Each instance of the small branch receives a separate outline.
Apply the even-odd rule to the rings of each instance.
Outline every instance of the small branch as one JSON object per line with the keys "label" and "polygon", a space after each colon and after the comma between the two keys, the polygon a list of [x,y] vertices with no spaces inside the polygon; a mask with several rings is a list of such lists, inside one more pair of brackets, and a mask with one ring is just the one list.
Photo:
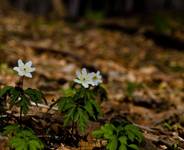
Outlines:
{"label": "small branch", "polygon": [[34,106],[42,108],[45,108],[49,110],[53,110],[58,111],[58,109],[59,108],[55,107],[50,108],[50,106],[43,104],[37,104],[33,102],[31,102],[31,105]]}
{"label": "small branch", "polygon": [[157,132],[157,131],[146,126],[144,126],[133,123],[133,125],[134,125],[139,128],[143,130],[145,130],[153,133]]}

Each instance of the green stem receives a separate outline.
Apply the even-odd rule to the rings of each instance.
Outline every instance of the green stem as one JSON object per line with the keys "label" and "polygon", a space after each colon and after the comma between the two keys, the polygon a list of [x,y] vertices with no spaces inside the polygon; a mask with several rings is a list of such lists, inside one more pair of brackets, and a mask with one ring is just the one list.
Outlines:
{"label": "green stem", "polygon": [[75,124],[73,119],[72,122],[72,136],[74,133],[74,125],[75,127],[74,123]]}
{"label": "green stem", "polygon": [[20,108],[20,117],[19,118],[20,126],[22,126],[22,105]]}
{"label": "green stem", "polygon": [[[22,89],[23,89],[24,76],[20,77],[20,78],[18,82],[17,82],[16,86]],[[22,124],[22,106],[20,106],[20,117],[19,115],[20,127]]]}

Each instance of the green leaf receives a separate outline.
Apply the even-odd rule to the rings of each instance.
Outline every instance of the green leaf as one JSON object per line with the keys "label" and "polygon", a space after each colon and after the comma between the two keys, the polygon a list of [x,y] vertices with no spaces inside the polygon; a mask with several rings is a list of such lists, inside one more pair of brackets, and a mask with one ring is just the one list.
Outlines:
{"label": "green leaf", "polygon": [[118,140],[120,141],[120,145],[119,150],[127,150],[127,137],[125,136],[121,136],[121,138],[120,136]]}
{"label": "green leaf", "polygon": [[92,117],[95,121],[97,119],[95,113],[94,115],[93,104],[90,102],[92,101],[87,101],[85,106],[84,107],[87,112],[91,118]]}
{"label": "green leaf", "polygon": [[110,140],[113,135],[114,137],[114,131],[115,133],[116,129],[112,124],[107,124],[109,123],[106,124],[99,129],[93,132],[95,137],[97,138],[101,138],[102,136],[106,139],[108,140],[109,138]]}
{"label": "green leaf", "polygon": [[143,141],[143,135],[142,134],[136,126],[130,124],[125,126],[125,130],[126,134],[128,137],[132,142],[137,141],[140,143]]}
{"label": "green leaf", "polygon": [[19,127],[18,132],[17,132],[13,135],[14,136],[10,138],[9,143],[10,147],[16,150],[40,150],[44,149],[44,145],[43,144],[40,140],[34,133],[31,129],[24,129]]}
{"label": "green leaf", "polygon": [[62,90],[64,97],[72,97],[76,94],[76,90],[72,88],[67,88],[69,89],[62,89]]}
{"label": "green leaf", "polygon": [[18,88],[12,88],[10,92],[10,96],[11,104],[14,105],[19,101],[18,98],[22,96],[21,95],[22,89]]}
{"label": "green leaf", "polygon": [[107,146],[106,146],[108,150],[116,150],[118,146],[118,141],[116,136],[112,136],[110,140],[108,142]]}
{"label": "green leaf", "polygon": [[63,112],[67,111],[72,108],[76,106],[75,105],[74,102],[73,102],[71,97],[64,97],[60,98],[57,104],[59,111]]}
{"label": "green leaf", "polygon": [[139,150],[138,146],[134,144],[130,144],[129,146],[128,144],[128,147],[134,150]]}
{"label": "green leaf", "polygon": [[88,116],[86,112],[87,111],[85,111],[80,108],[78,108],[78,112],[76,113],[79,113],[79,119],[77,123],[81,132],[84,132],[86,128],[88,120]]}
{"label": "green leaf", "polygon": [[76,114],[76,109],[77,108],[73,107],[70,109],[69,110],[65,115],[64,118],[64,126],[66,126],[72,121],[74,121],[74,117]]}
{"label": "green leaf", "polygon": [[116,126],[114,124],[110,123],[107,123],[104,125],[99,129],[95,131],[93,131],[92,135],[97,138],[97,139],[102,138],[108,141],[107,142],[106,148],[109,150],[127,150],[131,149],[138,150],[138,148],[136,144],[134,144],[138,142],[141,143],[143,139],[143,135],[142,134],[137,127],[131,124],[120,124]]}
{"label": "green leaf", "polygon": [[98,139],[103,137],[104,133],[104,131],[100,129],[93,131],[92,134],[94,137]]}
{"label": "green leaf", "polygon": [[89,102],[91,103],[93,110],[93,112],[96,120],[101,114],[101,111],[99,106],[95,100],[90,99]]}
{"label": "green leaf", "polygon": [[87,91],[86,89],[86,96],[88,100],[95,100],[95,93],[92,91],[88,89]]}
{"label": "green leaf", "polygon": [[127,145],[122,144],[119,146],[119,150],[127,150]]}
{"label": "green leaf", "polygon": [[4,130],[3,134],[6,135],[11,135],[16,133],[19,132],[20,126],[16,124],[12,125],[9,125],[4,128]]}
{"label": "green leaf", "polygon": [[127,137],[125,136],[121,136],[119,139],[120,143],[126,145],[127,143]]}
{"label": "green leaf", "polygon": [[43,142],[42,144],[41,141],[37,140],[39,141],[35,140],[31,140],[30,142],[29,140],[29,149],[32,150],[40,150],[44,148]]}
{"label": "green leaf", "polygon": [[20,138],[14,137],[10,140],[10,144],[9,142],[11,148],[14,148],[16,150],[28,150],[26,141]]}
{"label": "green leaf", "polygon": [[29,88],[24,91],[26,95],[28,95],[31,99],[31,101],[35,102],[37,104],[38,103],[42,103],[42,100],[44,97],[42,92],[38,90]]}
{"label": "green leaf", "polygon": [[76,93],[74,97],[75,97],[75,99],[85,98],[86,97],[86,93],[88,89],[86,89],[82,87],[81,88],[76,90]]}
{"label": "green leaf", "polygon": [[113,126],[115,125],[109,124],[108,123],[106,124],[105,125],[101,127],[101,129],[104,133],[104,138],[107,139],[111,139],[111,138],[114,134],[115,132],[116,134],[116,128]]}
{"label": "green leaf", "polygon": [[19,105],[21,108],[23,113],[26,114],[28,112],[29,108],[30,102],[28,98],[24,96],[22,96],[20,102],[19,101]]}
{"label": "green leaf", "polygon": [[0,90],[0,97],[4,97],[3,96],[8,94],[13,87],[9,86],[6,86]]}

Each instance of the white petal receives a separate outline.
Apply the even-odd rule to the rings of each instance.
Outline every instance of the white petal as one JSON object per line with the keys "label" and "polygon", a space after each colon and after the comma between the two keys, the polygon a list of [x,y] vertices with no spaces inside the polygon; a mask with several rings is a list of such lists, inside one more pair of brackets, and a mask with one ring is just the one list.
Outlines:
{"label": "white petal", "polygon": [[89,84],[85,82],[82,83],[83,87],[88,88],[89,86]]}
{"label": "white petal", "polygon": [[25,66],[30,67],[32,66],[32,61],[28,61],[25,65]]}
{"label": "white petal", "polygon": [[91,78],[95,76],[95,74],[96,73],[92,72],[90,73],[89,74],[89,75]]}
{"label": "white petal", "polygon": [[76,75],[79,79],[81,76],[81,72],[80,71],[76,71]]}
{"label": "white petal", "polygon": [[18,65],[19,67],[23,67],[24,65],[23,61],[20,59],[18,61]]}
{"label": "white petal", "polygon": [[22,71],[18,71],[18,75],[20,76],[24,76],[25,74],[26,73]]}
{"label": "white petal", "polygon": [[26,73],[25,76],[31,78],[32,78],[32,74],[30,73]]}
{"label": "white petal", "polygon": [[94,83],[93,81],[93,86],[97,86],[99,84],[96,80]]}
{"label": "white petal", "polygon": [[74,82],[81,84],[81,81],[77,79],[75,79]]}
{"label": "white petal", "polygon": [[100,71],[97,71],[96,74],[98,77],[100,75]]}
{"label": "white petal", "polygon": [[19,67],[15,67],[12,69],[18,72],[20,71]]}
{"label": "white petal", "polygon": [[83,68],[82,71],[82,75],[86,76],[87,75],[87,71],[86,68]]}
{"label": "white petal", "polygon": [[30,69],[29,67],[29,72],[33,72],[37,69],[32,67]]}

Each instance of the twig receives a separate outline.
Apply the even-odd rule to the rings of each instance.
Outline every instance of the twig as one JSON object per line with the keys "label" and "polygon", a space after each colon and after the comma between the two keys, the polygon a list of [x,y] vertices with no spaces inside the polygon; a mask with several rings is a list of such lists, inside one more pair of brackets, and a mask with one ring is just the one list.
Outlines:
{"label": "twig", "polygon": [[50,106],[43,104],[37,104],[33,102],[31,102],[31,105],[34,106],[48,109],[49,111],[51,109],[57,111],[58,109],[59,108],[55,107],[50,108]]}
{"label": "twig", "polygon": [[157,131],[146,126],[144,126],[133,123],[133,125],[134,125],[139,128],[143,130],[144,130],[155,133],[156,131],[157,133]]}

